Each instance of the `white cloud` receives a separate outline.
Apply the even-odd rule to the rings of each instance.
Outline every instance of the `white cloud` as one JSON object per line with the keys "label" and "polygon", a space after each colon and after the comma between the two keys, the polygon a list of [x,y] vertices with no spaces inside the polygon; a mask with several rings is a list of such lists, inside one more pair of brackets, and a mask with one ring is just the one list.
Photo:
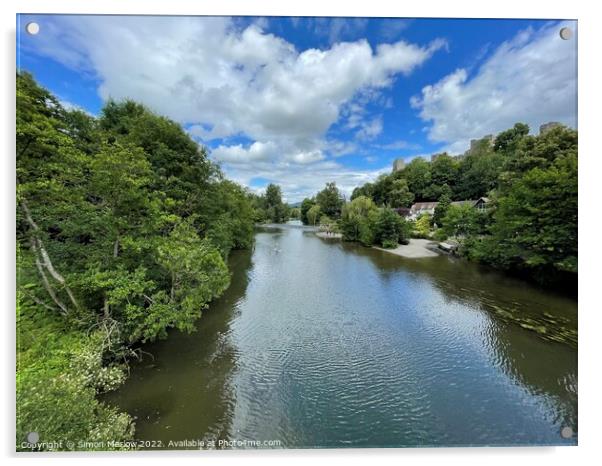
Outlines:
{"label": "white cloud", "polygon": [[233,164],[242,163],[250,163],[260,161],[267,161],[277,157],[277,146],[272,142],[268,142],[264,143],[256,141],[247,148],[243,147],[241,144],[229,146],[220,145],[211,152],[214,159],[220,162],[233,163]]}
{"label": "white cloud", "polygon": [[46,39],[38,43],[38,51],[54,58],[69,66],[94,72],[101,81],[99,92],[102,98],[133,98],[144,102],[152,108],[181,122],[207,125],[210,135],[221,137],[241,132],[254,139],[315,136],[323,134],[338,118],[340,107],[363,88],[381,88],[390,84],[396,74],[408,74],[444,45],[439,39],[428,46],[420,46],[401,41],[393,44],[381,44],[374,51],[365,39],[350,43],[339,43],[326,50],[308,49],[300,53],[289,43],[252,25],[239,32],[227,18],[204,18],[63,16],[46,20],[53,21],[52,25],[43,24]]}
{"label": "white cloud", "polygon": [[[343,108],[353,104],[364,106],[399,75],[408,75],[446,44],[440,39],[423,46],[402,41],[378,45],[374,50],[366,40],[337,43],[326,49],[297,50],[293,44],[262,29],[263,22],[256,22],[243,29],[227,18],[214,17],[39,16],[45,40],[35,42],[36,52],[48,56],[80,72],[91,74],[99,81],[99,95],[104,99],[134,99],[187,126],[190,134],[204,142],[243,135],[252,141],[249,145],[223,143],[212,151],[212,157],[221,162],[227,174],[242,169],[243,163],[250,172],[260,163],[285,166],[294,164],[326,169],[327,157],[349,153],[355,149],[352,144],[325,140],[326,131],[341,118]],[[382,119],[374,118],[368,121],[357,120],[358,137],[369,140],[382,132]],[[349,34],[349,25],[362,26],[341,20],[330,22],[329,36],[336,38]],[[324,183],[325,177],[313,170],[313,177]]]}
{"label": "white cloud", "polygon": [[323,149],[329,153],[333,157],[338,157],[354,153],[360,152],[360,147],[355,142],[332,140],[330,140],[325,142]]}
{"label": "white cloud", "polygon": [[299,152],[293,155],[292,158],[293,161],[299,164],[307,164],[319,161],[325,158],[321,150],[314,150],[313,151]]}
{"label": "white cloud", "polygon": [[467,69],[459,69],[448,75],[435,84],[424,87],[421,96],[412,98],[411,104],[420,111],[421,119],[432,123],[427,129],[429,140],[447,143],[446,151],[461,152],[467,149],[470,139],[496,133],[512,126],[517,122],[527,122],[536,132],[540,124],[550,121],[558,121],[576,127],[577,71],[576,40],[564,41],[559,36],[559,29],[565,25],[576,31],[576,21],[562,24],[550,24],[536,31],[530,29],[520,33],[512,40],[501,44],[481,66],[474,77],[470,77]]}
{"label": "white cloud", "polygon": [[230,178],[244,185],[251,185],[251,180],[258,178],[279,184],[282,188],[284,201],[295,202],[300,201],[304,198],[313,196],[320,190],[324,188],[326,182],[334,181],[345,196],[349,198],[354,188],[374,180],[382,173],[389,173],[391,169],[390,165],[380,168],[365,170],[347,168],[331,160],[324,160],[305,165],[302,169],[290,162],[278,161],[274,163],[259,163],[252,165],[232,165],[228,173]]}
{"label": "white cloud", "polygon": [[356,137],[360,140],[365,141],[372,140],[382,133],[383,128],[383,124],[382,117],[376,117],[371,120],[367,121],[362,121],[359,125],[359,129],[356,133]]}
{"label": "white cloud", "polygon": [[345,40],[363,33],[368,23],[367,18],[314,18],[314,30],[318,35],[327,36],[330,44],[332,44],[342,40]]}
{"label": "white cloud", "polygon": [[396,38],[405,30],[410,26],[412,20],[397,18],[382,19],[379,33],[382,38],[388,41],[392,40]]}

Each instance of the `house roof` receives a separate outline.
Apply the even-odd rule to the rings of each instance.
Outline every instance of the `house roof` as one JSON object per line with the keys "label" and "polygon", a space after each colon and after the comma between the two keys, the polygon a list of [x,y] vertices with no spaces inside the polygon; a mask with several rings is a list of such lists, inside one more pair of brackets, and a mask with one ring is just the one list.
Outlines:
{"label": "house roof", "polygon": [[[440,202],[417,202],[412,205],[410,211],[415,212],[423,210],[430,210],[435,208]],[[486,203],[489,202],[489,199],[485,197],[482,197],[477,200],[468,200],[454,201],[450,203],[453,205],[460,206],[465,205],[469,205],[474,206],[481,200]]]}
{"label": "house roof", "polygon": [[411,211],[425,210],[430,209],[434,209],[438,204],[438,202],[417,202],[419,203],[414,203],[411,208]]}

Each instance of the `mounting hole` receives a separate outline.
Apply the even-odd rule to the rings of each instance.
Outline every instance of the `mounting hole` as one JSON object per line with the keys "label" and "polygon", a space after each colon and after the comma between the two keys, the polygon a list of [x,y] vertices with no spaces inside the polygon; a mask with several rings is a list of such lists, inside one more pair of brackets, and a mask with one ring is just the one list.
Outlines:
{"label": "mounting hole", "polygon": [[573,34],[572,30],[571,29],[567,27],[562,27],[559,32],[561,39],[565,40],[569,40],[572,38]]}
{"label": "mounting hole", "polygon": [[31,22],[26,25],[26,32],[31,35],[36,35],[39,33],[40,27],[38,23],[34,22]]}
{"label": "mounting hole", "polygon": [[563,427],[560,433],[562,438],[568,439],[573,437],[573,429],[570,427]]}

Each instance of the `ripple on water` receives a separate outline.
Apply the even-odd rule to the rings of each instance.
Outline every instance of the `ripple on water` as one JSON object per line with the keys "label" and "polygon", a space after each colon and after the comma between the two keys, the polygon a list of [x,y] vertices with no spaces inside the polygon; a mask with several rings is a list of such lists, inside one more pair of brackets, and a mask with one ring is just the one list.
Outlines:
{"label": "ripple on water", "polygon": [[[151,424],[142,424],[140,432],[149,438],[162,438],[167,430],[184,438],[212,437],[257,440],[280,440],[285,447],[550,444],[575,443],[574,439],[563,441],[559,436],[560,426],[569,425],[576,431],[576,351],[572,346],[543,338],[505,318],[505,311],[550,325],[556,321],[573,330],[572,303],[490,274],[483,274],[469,264],[439,258],[411,261],[342,243],[331,244],[297,229],[258,234],[248,272],[232,279],[241,295],[227,297],[232,304],[207,310],[205,318],[212,319],[215,310],[230,316],[215,331],[166,342],[157,355],[158,364],[169,370],[157,373],[151,369],[131,378],[121,394],[131,389],[130,406],[139,406]],[[144,411],[144,404],[159,402],[159,414]],[[168,384],[173,387],[164,399],[160,388]]]}

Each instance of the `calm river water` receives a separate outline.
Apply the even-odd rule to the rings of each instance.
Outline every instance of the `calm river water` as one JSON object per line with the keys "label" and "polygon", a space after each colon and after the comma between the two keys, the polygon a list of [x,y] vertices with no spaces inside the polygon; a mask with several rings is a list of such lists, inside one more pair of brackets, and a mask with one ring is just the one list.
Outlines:
{"label": "calm river water", "polygon": [[[236,251],[231,255],[232,284],[225,294],[205,311],[194,334],[171,332],[169,338],[142,348],[151,355],[133,365],[126,384],[106,399],[136,417],[136,437],[145,440],[179,441],[187,439],[256,441],[277,440],[281,447],[360,447],[575,444],[577,427],[577,301],[548,292],[472,264],[445,256],[421,259],[403,259],[389,253],[316,237],[312,232],[294,225],[259,230],[253,251]],[[565,439],[559,433],[566,425],[575,431],[573,438]]]}

